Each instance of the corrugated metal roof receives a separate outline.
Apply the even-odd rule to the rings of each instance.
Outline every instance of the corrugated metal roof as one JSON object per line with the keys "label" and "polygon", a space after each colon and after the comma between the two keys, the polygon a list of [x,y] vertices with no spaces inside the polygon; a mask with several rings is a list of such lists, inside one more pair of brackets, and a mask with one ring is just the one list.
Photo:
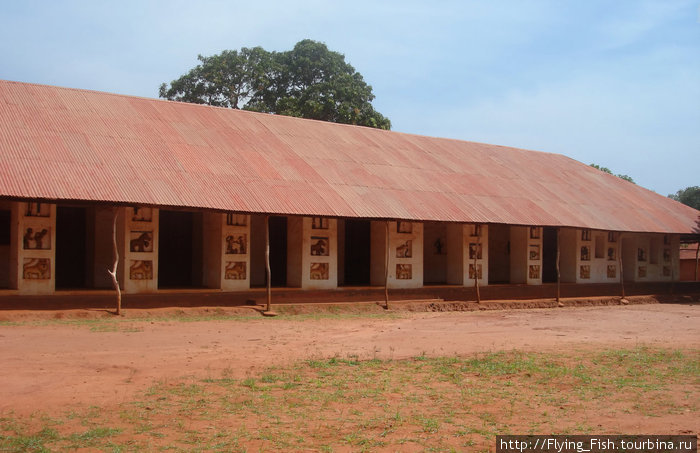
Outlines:
{"label": "corrugated metal roof", "polygon": [[669,199],[561,155],[455,140],[429,137],[273,115],[73,89],[0,81],[0,196],[8,197],[98,201],[229,210],[242,212],[537,225],[566,226],[625,231],[697,233],[700,212]]}

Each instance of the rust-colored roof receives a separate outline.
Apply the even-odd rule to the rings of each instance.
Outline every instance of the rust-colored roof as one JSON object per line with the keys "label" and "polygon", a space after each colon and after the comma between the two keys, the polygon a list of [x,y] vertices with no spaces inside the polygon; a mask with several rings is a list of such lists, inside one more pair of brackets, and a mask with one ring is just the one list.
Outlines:
{"label": "rust-colored roof", "polygon": [[73,89],[0,81],[0,196],[65,200],[88,200],[266,213],[583,227],[608,230],[688,233],[697,232],[698,211],[561,155],[449,139],[429,137],[273,115]]}

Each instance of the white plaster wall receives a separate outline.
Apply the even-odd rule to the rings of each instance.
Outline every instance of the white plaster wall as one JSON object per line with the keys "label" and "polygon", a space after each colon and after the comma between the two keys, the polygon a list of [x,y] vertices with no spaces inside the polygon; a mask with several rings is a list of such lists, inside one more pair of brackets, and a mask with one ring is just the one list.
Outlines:
{"label": "white plaster wall", "polygon": [[[411,233],[397,233],[397,222],[389,222],[389,263],[387,283],[389,288],[418,288],[423,286],[423,224],[418,222],[411,222]],[[384,285],[384,277],[386,258],[386,232],[385,221],[373,221],[371,225],[371,263],[370,276],[372,285]],[[397,278],[397,265],[410,266],[410,272],[411,278]],[[407,241],[411,241],[411,257],[397,257],[397,249],[401,248],[406,245]]]}
{"label": "white plaster wall", "polygon": [[[338,231],[336,219],[326,219],[328,223],[328,229],[313,229],[312,224],[312,217],[288,217],[287,222],[287,286],[298,287],[305,289],[332,289],[338,287]],[[320,254],[319,241],[325,242],[327,255],[312,254],[312,247]]]}
{"label": "white plaster wall", "polygon": [[[151,209],[151,221],[139,220],[134,220],[134,207],[128,207],[120,208],[119,223],[121,227],[118,230],[120,250],[120,282],[125,293],[148,293],[157,291],[158,280],[159,212],[158,208],[140,208],[144,209]],[[132,232],[150,232],[152,239],[152,251],[131,251]],[[146,262],[151,262],[151,271],[150,275],[144,272],[137,272],[137,268],[144,266]],[[147,276],[138,278],[143,275]]]}
{"label": "white plaster wall", "polygon": [[[211,281],[211,288],[220,288],[226,291],[238,291],[250,289],[251,270],[251,216],[238,216],[239,222],[246,225],[227,225],[226,214],[211,214],[209,227],[206,233],[212,235],[217,242],[216,246],[212,245],[210,251],[211,257],[208,264],[205,260],[205,265],[210,266],[218,272],[218,277]],[[228,237],[239,238],[244,236],[245,248],[245,253],[228,253]]]}
{"label": "white plaster wall", "polygon": [[[27,202],[14,203],[12,207],[13,231],[11,249],[11,270],[10,277],[11,283],[16,281],[16,287],[21,294],[49,294],[54,292],[55,284],[56,204],[41,203],[47,208],[48,217],[27,216]],[[28,249],[24,247],[24,237],[28,228],[32,228],[33,233],[45,229],[49,230],[50,244],[50,249]],[[38,278],[32,268],[40,263],[48,263],[49,270]]]}
{"label": "white plaster wall", "polygon": [[680,235],[668,235],[648,233],[624,233],[625,243],[623,250],[623,259],[625,279],[638,282],[667,281],[678,280],[680,271],[679,256]]}

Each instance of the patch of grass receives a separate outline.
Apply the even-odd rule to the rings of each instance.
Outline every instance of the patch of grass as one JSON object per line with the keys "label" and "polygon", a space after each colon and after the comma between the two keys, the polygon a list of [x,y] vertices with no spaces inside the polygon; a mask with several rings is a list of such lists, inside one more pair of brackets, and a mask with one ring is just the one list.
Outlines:
{"label": "patch of grass", "polygon": [[293,451],[301,449],[371,451],[380,448],[395,450],[409,448],[431,451],[489,451],[497,434],[549,432],[579,434],[616,430],[615,426],[590,426],[588,417],[604,408],[611,421],[619,414],[636,414],[650,418],[672,413],[688,414],[691,425],[698,415],[697,389],[700,382],[700,351],[681,351],[647,348],[633,348],[595,352],[551,353],[498,352],[461,357],[429,357],[424,354],[407,360],[359,360],[356,356],[319,358],[284,367],[275,367],[243,379],[233,378],[230,372],[193,382],[190,377],[157,382],[138,399],[121,405],[118,411],[95,407],[57,417],[19,418],[11,415],[0,419],[0,451],[47,451],[82,448],[110,451],[178,450],[216,451],[276,450]]}

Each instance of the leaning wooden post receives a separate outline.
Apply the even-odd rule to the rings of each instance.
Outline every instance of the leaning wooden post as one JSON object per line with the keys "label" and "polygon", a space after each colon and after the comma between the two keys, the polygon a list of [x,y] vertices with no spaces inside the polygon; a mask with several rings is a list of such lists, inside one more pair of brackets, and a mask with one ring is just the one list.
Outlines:
{"label": "leaning wooden post", "polygon": [[557,231],[557,246],[556,263],[557,283],[556,296],[556,300],[559,306],[563,306],[560,299],[560,282],[561,284],[560,269],[560,229],[558,226]]}
{"label": "leaning wooden post", "polygon": [[389,310],[388,282],[389,265],[390,253],[389,228],[389,221],[385,221],[385,246],[386,250],[385,261],[384,291],[385,303],[385,309]]}
{"label": "leaning wooden post", "polygon": [[695,281],[698,281],[698,269],[700,250],[700,242],[699,240],[698,245],[696,251],[695,271]]}
{"label": "leaning wooden post", "polygon": [[623,233],[620,233],[618,237],[618,251],[617,249],[620,277],[621,291],[622,299],[626,299],[624,283],[623,268],[622,252],[623,248],[622,239]]}
{"label": "leaning wooden post", "polygon": [[266,312],[271,312],[271,278],[270,255],[270,248],[269,225],[269,215],[266,215],[265,218],[265,254],[266,276]]}
{"label": "leaning wooden post", "polygon": [[119,258],[118,248],[117,241],[117,221],[119,209],[114,207],[113,216],[113,233],[112,237],[113,241],[113,249],[114,261],[112,269],[107,271],[112,278],[113,286],[117,293],[116,315],[121,315],[121,293],[117,277],[117,273]]}
{"label": "leaning wooden post", "polygon": [[[480,240],[481,230],[479,226],[478,234],[476,236],[477,238],[476,247],[474,251],[474,258],[473,262],[474,274],[474,284],[476,293],[477,303],[480,303],[480,292],[478,280],[479,278],[478,267],[477,262],[478,254],[480,247]],[[477,226],[474,227],[477,229]]]}

